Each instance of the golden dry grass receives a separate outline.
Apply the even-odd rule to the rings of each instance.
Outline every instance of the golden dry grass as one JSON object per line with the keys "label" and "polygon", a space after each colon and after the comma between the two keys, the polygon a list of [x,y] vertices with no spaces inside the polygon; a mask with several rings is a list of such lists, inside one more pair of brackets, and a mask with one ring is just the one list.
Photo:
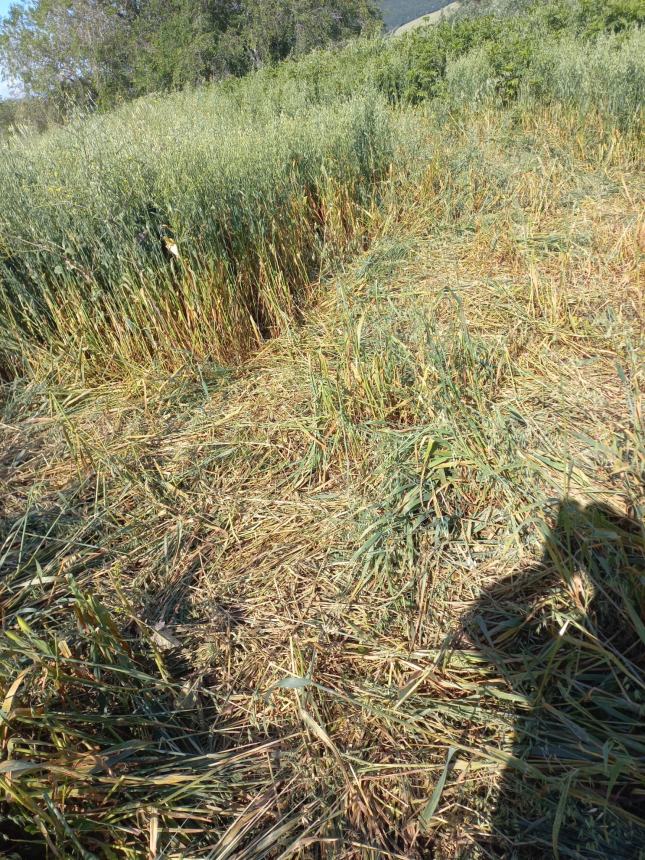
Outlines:
{"label": "golden dry grass", "polygon": [[[612,841],[630,851],[645,834],[643,818],[626,801],[645,786],[642,758],[628,755],[616,715],[621,695],[636,708],[645,687],[642,661],[584,630],[593,582],[566,553],[559,559],[561,579],[539,562],[555,499],[604,504],[636,521],[643,516],[643,297],[641,280],[643,188],[636,143],[615,133],[607,150],[599,128],[576,129],[546,112],[521,119],[486,113],[444,128],[422,182],[390,215],[374,245],[335,279],[322,284],[302,326],[286,331],[237,369],[190,365],[167,380],[152,374],[135,385],[92,387],[66,380],[64,367],[8,393],[2,426],[2,494],[5,627],[17,635],[1,647],[24,667],[5,707],[4,751],[12,761],[48,761],[41,770],[0,774],[6,792],[47,826],[53,856],[214,857],[454,858],[548,856],[554,845],[598,858]],[[612,690],[614,713],[603,725],[578,702],[558,724],[563,749],[571,732],[580,762],[518,753],[522,720],[535,714],[535,693],[562,677],[602,676],[617,666],[632,686]],[[89,631],[104,610],[116,637],[147,679],[130,699],[142,724],[130,724],[116,705],[113,736],[100,736],[78,716],[107,651]],[[529,670],[507,670],[488,655],[470,628],[487,592],[514,597],[525,574],[533,586],[520,631],[540,630]],[[556,642],[561,626],[571,626],[571,640],[542,666],[544,635]],[[512,811],[528,817],[542,804],[528,847]],[[607,736],[606,767],[597,759],[596,738]],[[524,808],[517,798],[514,771],[524,774]],[[616,608],[623,624],[637,624],[624,606]],[[607,809],[588,814],[605,796]]]}

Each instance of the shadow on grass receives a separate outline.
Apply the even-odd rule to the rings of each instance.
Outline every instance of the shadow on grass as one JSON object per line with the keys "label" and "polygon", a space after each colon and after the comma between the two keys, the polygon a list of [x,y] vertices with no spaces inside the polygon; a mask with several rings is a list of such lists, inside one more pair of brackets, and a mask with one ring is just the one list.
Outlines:
{"label": "shadow on grass", "polygon": [[481,598],[466,625],[469,640],[495,670],[496,683],[526,703],[523,716],[506,715],[516,737],[503,775],[488,856],[521,860],[547,857],[628,860],[645,857],[645,549],[642,524],[598,503],[585,507],[567,499],[558,505],[554,527],[546,537],[542,562],[499,582]]}

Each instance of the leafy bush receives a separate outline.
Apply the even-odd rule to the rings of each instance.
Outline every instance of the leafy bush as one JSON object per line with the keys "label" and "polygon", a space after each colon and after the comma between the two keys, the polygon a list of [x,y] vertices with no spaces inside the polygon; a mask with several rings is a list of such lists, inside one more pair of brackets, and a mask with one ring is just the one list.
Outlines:
{"label": "leafy bush", "polygon": [[[540,79],[545,72],[542,60],[538,63],[537,57],[547,45],[555,53],[562,39],[567,51],[595,51],[594,43],[606,35],[620,34],[624,40],[645,21],[644,6],[636,0],[612,0],[608,4],[598,0],[553,0],[547,4],[513,3],[490,3],[473,15],[462,15],[434,26],[416,31],[403,39],[398,62],[389,64],[378,79],[380,86],[390,99],[414,103],[451,93],[463,102],[463,94],[455,93],[456,76],[453,72],[448,83],[448,69],[471,51],[476,52],[476,61],[458,65],[461,70],[478,68],[481,75],[486,68],[487,79],[477,83],[470,79],[469,90],[478,93],[494,91],[503,105],[515,101],[525,91],[549,99],[553,81]],[[580,92],[581,103],[591,105],[586,92]],[[621,108],[619,112],[623,121],[630,113]],[[615,51],[620,51],[621,43],[616,41],[611,44]],[[600,93],[592,101],[597,105],[600,100]],[[619,66],[622,60],[617,56],[614,65]],[[571,101],[572,92],[569,88],[567,100]]]}
{"label": "leafy bush", "polygon": [[417,103],[425,99],[434,97],[440,94],[445,76],[448,60],[457,58],[472,50],[496,38],[500,25],[492,16],[475,19],[461,19],[456,23],[442,22],[438,25],[414,32],[405,38],[403,54],[406,70],[397,88],[388,80],[387,95],[395,93],[406,102]]}
{"label": "leafy bush", "polygon": [[639,0],[580,0],[580,9],[577,17],[579,29],[586,35],[596,35],[603,32],[609,32],[616,33],[621,32],[635,25],[641,25],[645,23],[645,5]]}

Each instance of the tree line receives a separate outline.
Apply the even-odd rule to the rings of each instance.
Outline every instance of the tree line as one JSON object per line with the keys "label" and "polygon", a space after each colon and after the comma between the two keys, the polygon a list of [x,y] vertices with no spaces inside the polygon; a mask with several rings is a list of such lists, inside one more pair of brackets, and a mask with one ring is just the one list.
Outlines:
{"label": "tree line", "polygon": [[7,77],[15,83],[22,100],[60,112],[80,104],[105,108],[146,93],[172,90],[230,76],[239,76],[260,67],[365,33],[380,30],[383,21],[374,0],[34,0],[14,4],[0,23],[0,62]]}

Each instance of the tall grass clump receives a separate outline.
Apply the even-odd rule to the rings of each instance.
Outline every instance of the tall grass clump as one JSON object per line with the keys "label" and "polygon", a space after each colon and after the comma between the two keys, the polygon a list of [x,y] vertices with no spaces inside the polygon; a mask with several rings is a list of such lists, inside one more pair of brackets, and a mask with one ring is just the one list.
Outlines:
{"label": "tall grass clump", "polygon": [[229,374],[205,365],[100,386],[63,375],[5,386],[0,425],[0,690],[0,849],[27,857],[238,858],[244,860],[499,857],[634,858],[645,841],[643,736],[643,467],[645,463],[640,368],[638,145],[615,131],[612,150],[596,145],[601,132],[564,110],[515,108],[437,117],[425,172],[383,237],[336,277],[303,319]]}
{"label": "tall grass clump", "polygon": [[[72,355],[85,368],[111,369],[154,365],[177,369],[189,356],[227,363],[245,354],[295,316],[322,269],[373,227],[372,213],[393,156],[394,128],[405,128],[396,121],[420,101],[450,111],[479,105],[560,104],[584,117],[600,113],[605,126],[636,134],[642,127],[641,96],[645,79],[643,40],[638,14],[608,15],[592,3],[554,2],[544,5],[489,6],[485,14],[458,17],[401,39],[365,41],[264,70],[245,79],[166,97],[150,97],[107,115],[82,120],[37,138],[4,142],[0,151],[0,314],[0,372],[10,377],[45,353]],[[397,161],[405,160],[416,146],[405,138],[397,149]]]}
{"label": "tall grass clump", "polygon": [[[645,628],[645,450],[641,263],[643,198],[641,129],[642,35],[633,16],[622,27],[593,0],[534,4],[494,1],[482,13],[400,40],[363,42],[201,90],[143,100],[35,138],[3,144],[0,159],[0,854],[28,858],[274,860],[516,858],[640,859],[645,843]],[[310,286],[342,260],[315,298]]]}
{"label": "tall grass clump", "polygon": [[0,181],[3,209],[0,219],[0,312],[3,317],[1,359],[4,371],[39,347],[72,352],[96,363],[154,362],[171,367],[187,353],[227,361],[248,351],[251,345],[295,315],[310,281],[366,227],[378,180],[385,175],[393,153],[389,121],[380,100],[367,96],[328,105],[281,111],[264,109],[256,116],[235,108],[232,99],[210,92],[134,104],[112,115],[82,122],[32,141],[4,145]]}
{"label": "tall grass clump", "polygon": [[645,31],[637,29],[626,35],[602,35],[590,45],[569,37],[557,43],[545,44],[536,51],[532,91],[533,97],[559,103],[578,111],[583,115],[596,111],[620,127],[627,129],[641,127],[643,114],[643,94],[645,90]]}
{"label": "tall grass clump", "polygon": [[469,4],[453,19],[416,31],[400,40],[397,51],[390,50],[379,59],[377,73],[380,86],[394,102],[413,103],[435,99],[457,108],[489,101],[507,105],[528,97],[539,102],[562,102],[586,114],[600,110],[613,123],[624,129],[637,128],[641,119],[642,83],[644,72],[641,27],[643,17],[636,4],[618,1],[605,5],[585,0],[555,0],[543,4],[506,1],[483,4]]}
{"label": "tall grass clump", "polygon": [[497,45],[483,45],[447,62],[442,94],[451,107],[493,104],[513,90],[513,99],[536,105],[558,104],[584,117],[598,113],[607,119],[608,125],[638,132],[642,125],[643,111],[642,93],[645,89],[645,37],[642,30],[637,29],[625,36],[604,34],[590,44],[570,36],[556,40],[548,39],[532,48],[530,62],[525,68],[507,71],[499,61]]}

